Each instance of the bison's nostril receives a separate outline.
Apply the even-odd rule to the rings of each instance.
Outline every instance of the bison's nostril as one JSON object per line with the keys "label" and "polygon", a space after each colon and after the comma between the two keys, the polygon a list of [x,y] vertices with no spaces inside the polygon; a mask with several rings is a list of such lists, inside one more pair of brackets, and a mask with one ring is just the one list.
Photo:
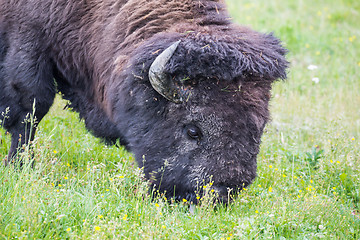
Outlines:
{"label": "bison's nostril", "polygon": [[219,194],[219,197],[226,196],[227,196],[234,190],[230,187],[222,186],[215,186],[212,188],[216,191],[215,192]]}

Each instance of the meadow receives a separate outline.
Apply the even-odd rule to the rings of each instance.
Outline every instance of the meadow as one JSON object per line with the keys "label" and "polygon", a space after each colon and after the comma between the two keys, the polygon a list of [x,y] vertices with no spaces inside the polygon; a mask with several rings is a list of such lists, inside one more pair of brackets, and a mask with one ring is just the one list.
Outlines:
{"label": "meadow", "polygon": [[[107,146],[87,132],[77,113],[62,109],[67,104],[58,97],[50,112],[40,124],[34,144],[36,164],[33,170],[28,165],[22,171],[0,165],[0,239],[206,239],[360,239],[360,27],[360,1],[352,0],[303,0],[293,1],[227,0],[228,7],[235,22],[249,26],[261,32],[272,32],[284,41],[284,45],[289,49],[288,59],[291,64],[287,80],[278,82],[274,85],[271,106],[272,121],[268,124],[262,139],[261,151],[258,157],[258,176],[252,185],[246,189],[228,206],[212,205],[210,190],[193,212],[189,211],[189,202],[170,203],[157,193],[149,193],[141,171],[136,165],[132,155],[121,148]],[[0,133],[0,160],[4,160],[10,145],[10,136],[1,128]]]}

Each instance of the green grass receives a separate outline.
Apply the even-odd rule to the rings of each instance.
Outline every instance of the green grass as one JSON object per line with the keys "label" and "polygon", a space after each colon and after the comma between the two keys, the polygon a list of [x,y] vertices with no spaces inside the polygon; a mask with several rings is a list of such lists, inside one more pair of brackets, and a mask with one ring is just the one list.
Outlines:
{"label": "green grass", "polygon": [[[194,215],[189,212],[187,203],[168,204],[160,195],[152,202],[141,172],[134,162],[133,156],[120,148],[105,146],[87,132],[75,113],[63,110],[64,102],[59,99],[41,124],[35,141],[35,169],[25,168],[22,172],[0,166],[0,238],[61,239],[67,238],[82,239],[124,238],[147,239],[295,239],[360,239],[360,233],[360,27],[360,2],[355,0],[315,1],[304,0],[294,1],[227,0],[230,11],[235,21],[263,32],[273,32],[285,42],[286,47],[290,50],[288,58],[291,63],[288,81],[275,84],[271,104],[272,122],[267,126],[258,158],[258,176],[255,182],[247,189],[228,207],[218,206],[214,208],[206,199],[196,209]],[[2,128],[0,132],[0,159],[5,159],[11,139]],[[317,65],[317,69],[309,70],[308,65]],[[312,78],[319,78],[319,83],[314,82]]]}

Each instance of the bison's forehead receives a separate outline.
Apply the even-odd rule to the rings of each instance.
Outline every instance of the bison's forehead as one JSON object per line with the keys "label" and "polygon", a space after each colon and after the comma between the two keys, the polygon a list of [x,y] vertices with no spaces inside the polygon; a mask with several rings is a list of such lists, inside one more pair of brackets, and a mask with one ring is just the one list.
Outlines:
{"label": "bison's forehead", "polygon": [[227,84],[222,86],[212,82],[204,80],[203,82],[199,82],[196,86],[188,88],[189,93],[189,98],[181,104],[169,104],[169,116],[174,115],[180,115],[179,120],[186,122],[198,122],[205,125],[214,126],[214,131],[220,131],[226,122],[231,121],[230,117],[240,114],[242,97],[240,92],[228,92],[224,90],[224,86],[230,86]]}
{"label": "bison's forehead", "polygon": [[180,122],[197,122],[207,129],[211,129],[211,135],[219,135],[221,132],[231,130],[231,127],[237,127],[245,121],[264,116],[267,116],[267,109],[270,92],[270,88],[269,84],[257,84],[240,80],[228,82],[215,79],[202,79],[197,82],[196,85],[188,88],[190,92],[188,99],[180,104],[168,104],[168,117],[175,119]]}

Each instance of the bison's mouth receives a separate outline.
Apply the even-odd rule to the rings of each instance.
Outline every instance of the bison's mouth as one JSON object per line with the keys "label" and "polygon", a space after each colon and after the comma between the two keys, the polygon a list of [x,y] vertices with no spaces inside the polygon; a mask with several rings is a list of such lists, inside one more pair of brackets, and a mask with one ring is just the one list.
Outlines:
{"label": "bison's mouth", "polygon": [[170,200],[171,198],[177,202],[187,202],[191,204],[199,204],[204,202],[209,203],[214,203],[212,204],[218,203],[227,205],[228,204],[232,202],[235,197],[239,192],[240,191],[229,187],[220,185],[218,186],[212,186],[207,189],[203,189],[200,191],[195,191],[190,190],[181,192],[179,191],[175,192],[175,196],[170,194],[166,197]]}

